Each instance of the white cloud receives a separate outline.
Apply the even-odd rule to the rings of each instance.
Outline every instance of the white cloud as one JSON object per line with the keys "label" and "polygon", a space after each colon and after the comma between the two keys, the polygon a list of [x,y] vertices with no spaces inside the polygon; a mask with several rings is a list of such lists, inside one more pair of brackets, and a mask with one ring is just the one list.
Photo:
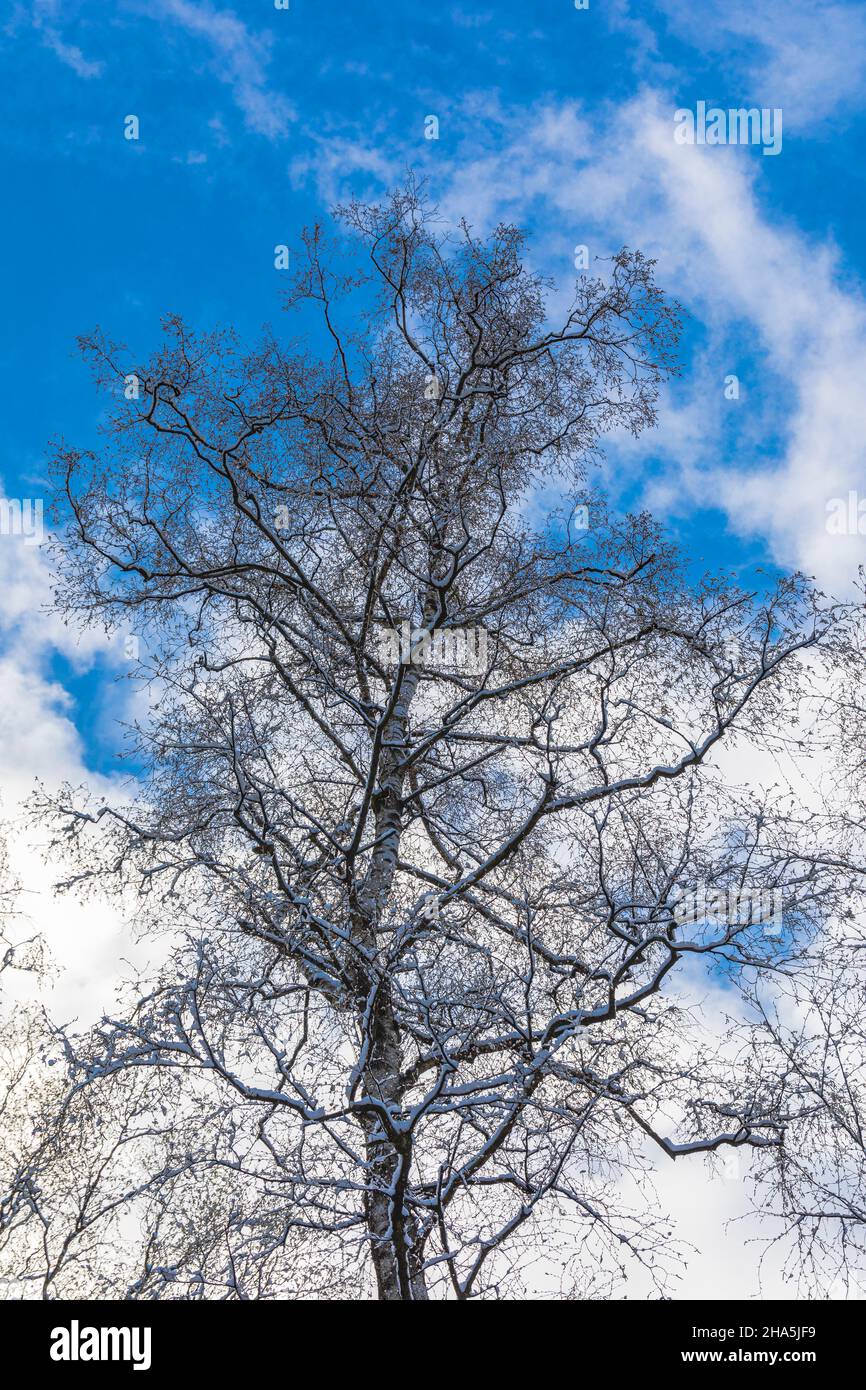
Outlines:
{"label": "white cloud", "polygon": [[86,80],[100,76],[104,69],[104,64],[100,61],[93,61],[86,58],[79,46],[66,40],[60,30],[59,23],[63,18],[59,0],[34,0],[30,16],[33,28],[40,34],[43,42],[63,64],[69,67],[81,78]]}
{"label": "white cloud", "polygon": [[218,8],[206,0],[160,0],[150,12],[176,23],[191,35],[204,41],[211,51],[217,76],[231,88],[235,102],[244,115],[250,129],[273,140],[285,137],[288,125],[296,118],[292,103],[269,84],[270,41],[265,36],[253,33],[232,10]]}
{"label": "white cloud", "polygon": [[[620,449],[634,476],[653,450],[664,452],[663,473],[648,480],[648,499],[680,511],[712,505],[725,511],[732,531],[764,540],[773,558],[784,567],[800,567],[842,592],[866,557],[866,537],[828,534],[828,502],[858,488],[865,498],[866,401],[859,380],[866,349],[866,305],[859,285],[847,272],[831,239],[813,240],[772,208],[764,185],[767,161],[748,148],[681,146],[673,142],[673,98],[647,89],[627,104],[590,119],[576,101],[511,112],[468,98],[489,136],[483,147],[475,133],[443,176],[434,177],[432,191],[448,218],[466,217],[480,230],[505,217],[534,227],[530,254],[565,288],[572,276],[573,245],[583,243],[604,257],[626,242],[658,258],[660,282],[681,300],[705,330],[705,341],[687,379],[669,388],[656,437]],[[383,180],[400,162],[395,151],[372,150],[362,140],[327,141],[319,175],[331,193],[354,182],[357,172]],[[724,401],[724,377],[733,372],[741,376],[740,400]],[[780,158],[799,157],[785,148]]]}
{"label": "white cloud", "polygon": [[59,860],[45,865],[40,848],[46,837],[21,824],[22,805],[39,777],[52,789],[68,778],[74,785],[85,781],[97,792],[118,794],[118,779],[106,778],[89,769],[83,744],[74,722],[76,710],[69,694],[50,672],[51,657],[58,652],[80,671],[88,669],[98,652],[112,651],[101,633],[80,635],[44,610],[51,593],[45,554],[16,536],[0,535],[0,628],[3,634],[0,664],[0,814],[9,829],[10,867],[25,887],[19,904],[33,928],[43,933],[58,969],[58,979],[48,1002],[56,1017],[90,1019],[111,1002],[124,959],[141,955],[115,908],[97,899],[84,903],[54,894],[52,886],[65,870]]}
{"label": "white cloud", "polygon": [[861,5],[819,0],[789,0],[778,16],[749,0],[730,0],[725,5],[697,6],[687,0],[663,0],[660,7],[676,33],[698,48],[702,55],[713,54],[722,57],[729,84],[742,83],[742,99],[764,105],[783,107],[787,128],[809,135],[827,118],[842,119],[864,106],[866,70],[866,12]]}
{"label": "white cloud", "polygon": [[[669,1296],[676,1300],[792,1299],[797,1289],[783,1278],[784,1245],[769,1247],[768,1242],[780,1229],[755,1214],[749,1173],[756,1156],[747,1147],[721,1149],[713,1158],[696,1154],[667,1159],[653,1145],[645,1150],[653,1165],[652,1183],[657,1199],[654,1210],[671,1218],[676,1239],[684,1245],[684,1266],[670,1285]],[[694,1036],[718,1055],[728,1054],[734,1067],[737,1047],[730,1020],[746,1018],[738,995],[695,963],[681,968],[667,995],[692,1014]],[[653,1297],[653,1286],[648,1272],[635,1262],[628,1265],[625,1295],[630,1299]],[[656,1119],[656,1127],[666,1138],[681,1138],[680,1125],[673,1121],[667,1128]],[[633,1181],[627,1175],[621,1183],[624,1199],[630,1200]]]}
{"label": "white cloud", "polygon": [[299,156],[291,162],[288,173],[294,188],[301,187],[309,178],[314,177],[319,196],[326,206],[332,206],[342,200],[346,193],[345,170],[352,169],[352,193],[365,198],[365,185],[369,186],[371,193],[398,181],[405,167],[398,158],[362,140],[345,139],[339,136],[321,136],[313,132],[309,134],[314,146],[314,153]]}
{"label": "white cloud", "polygon": [[100,76],[104,69],[104,64],[100,61],[87,60],[78,45],[66,43],[55,28],[43,25],[40,30],[45,43],[65,65],[71,68],[80,78],[87,79]]}
{"label": "white cloud", "polygon": [[[616,130],[640,132],[640,155],[633,144],[605,212],[622,228],[622,235],[658,253],[661,275],[709,327],[715,382],[698,377],[691,406],[710,411],[702,450],[692,434],[693,460],[683,459],[682,473],[687,489],[717,499],[740,534],[764,537],[781,565],[800,565],[834,586],[843,588],[865,556],[862,537],[831,537],[826,528],[828,500],[862,484],[866,404],[858,384],[866,343],[866,307],[857,284],[846,283],[833,245],[811,241],[763,206],[754,164],[743,149],[678,147],[671,140],[669,117],[660,99],[645,98],[624,112]],[[723,407],[722,381],[739,354],[760,374],[751,395],[732,408],[748,413],[752,402],[766,402],[761,416],[752,422],[751,452],[727,461],[712,456],[722,448],[712,418]],[[760,428],[779,432],[782,447],[768,463],[760,436]],[[667,444],[665,417],[659,442]]]}
{"label": "white cloud", "polygon": [[[769,1232],[751,1212],[746,1166],[739,1163],[740,1151],[733,1150],[712,1170],[707,1160],[696,1155],[660,1163],[653,1176],[659,1209],[671,1216],[677,1239],[691,1246],[681,1278],[673,1283],[669,1295],[676,1300],[792,1299],[797,1290],[783,1279],[778,1252],[767,1251],[763,1264],[759,1262]],[[644,1271],[631,1269],[626,1287],[629,1299],[650,1296],[652,1287]]]}

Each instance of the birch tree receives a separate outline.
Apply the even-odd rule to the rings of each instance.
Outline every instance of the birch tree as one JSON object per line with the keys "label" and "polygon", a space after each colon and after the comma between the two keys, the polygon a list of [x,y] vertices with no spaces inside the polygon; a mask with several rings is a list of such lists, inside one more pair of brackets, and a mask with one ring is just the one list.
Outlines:
{"label": "birch tree", "polygon": [[[99,452],[56,448],[57,606],[67,617],[134,638],[140,715],[129,736],[136,791],[116,805],[74,788],[39,790],[33,813],[71,869],[62,887],[129,899],[159,961],[94,1028],[55,1034],[69,1081],[10,1190],[18,1226],[6,1252],[44,1297],[450,1299],[603,1296],[632,1261],[650,1268],[662,1291],[678,1251],[647,1184],[654,1164],[742,1147],[769,1166],[785,1135],[777,1094],[730,1063],[685,1005],[681,980],[705,966],[739,977],[778,970],[857,878],[843,846],[825,863],[822,826],[799,823],[781,798],[728,784],[715,755],[732,741],[771,751],[787,739],[811,676],[804,652],[837,639],[841,615],[798,576],[750,588],[693,573],[647,515],[613,519],[586,485],[606,432],[652,426],[660,387],[675,370],[679,319],[642,254],[626,249],[576,284],[572,305],[553,327],[546,283],[527,266],[517,230],[448,235],[411,184],[380,205],[342,208],[333,245],[319,227],[305,235],[287,308],[314,343],[270,333],[250,352],[229,332],[199,334],[170,317],[162,350],[146,362],[96,332],[82,343],[111,409]],[[542,500],[555,485],[569,505],[547,516]],[[768,900],[782,929],[768,932]]]}

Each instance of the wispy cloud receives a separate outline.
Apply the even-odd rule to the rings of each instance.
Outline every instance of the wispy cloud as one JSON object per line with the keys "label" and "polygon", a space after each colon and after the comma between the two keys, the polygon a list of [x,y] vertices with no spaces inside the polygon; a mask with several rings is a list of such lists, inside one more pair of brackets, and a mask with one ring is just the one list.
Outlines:
{"label": "wispy cloud", "polygon": [[288,98],[271,85],[268,73],[271,41],[269,36],[254,33],[232,10],[218,8],[204,0],[158,0],[148,11],[152,16],[173,22],[208,46],[215,73],[231,90],[235,103],[242,112],[248,128],[272,140],[278,140],[286,136],[289,126],[296,118],[296,111]]}
{"label": "wispy cloud", "polygon": [[32,11],[32,25],[40,35],[43,42],[63,64],[70,68],[82,79],[90,79],[100,76],[104,70],[104,62],[87,59],[78,45],[68,42],[63,36],[58,22],[62,17],[57,0],[35,0]]}
{"label": "wispy cloud", "polygon": [[752,0],[730,0],[727,4],[697,7],[688,0],[660,0],[659,9],[668,17],[673,31],[706,55],[724,56],[726,68],[738,77],[746,88],[744,96],[761,104],[784,106],[787,127],[805,132],[829,118],[866,106],[866,11],[861,4],[832,0],[790,0],[775,14]]}

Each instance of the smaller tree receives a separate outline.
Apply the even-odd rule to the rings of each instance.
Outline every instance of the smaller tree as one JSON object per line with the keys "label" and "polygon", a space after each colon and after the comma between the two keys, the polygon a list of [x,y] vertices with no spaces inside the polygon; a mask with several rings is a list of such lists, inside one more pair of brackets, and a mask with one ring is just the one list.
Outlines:
{"label": "smaller tree", "polygon": [[[26,1193],[31,1162],[39,1149],[39,1122],[43,1116],[55,1123],[69,1084],[62,1066],[54,1078],[46,1070],[50,1055],[51,1029],[32,986],[48,982],[52,969],[42,936],[32,932],[20,908],[21,885],[11,870],[6,836],[0,829],[0,1194],[0,1252],[15,1249],[15,1260],[10,1263],[0,1256],[0,1298],[24,1296],[29,1292],[24,1249],[39,1237],[31,1220],[34,1211]],[[22,980],[32,987],[22,988]]]}
{"label": "smaller tree", "polygon": [[835,900],[835,911],[792,970],[777,975],[771,983],[756,981],[749,992],[756,1021],[745,1060],[751,1084],[768,1095],[785,1122],[786,1142],[768,1169],[756,1173],[757,1209],[774,1231],[772,1243],[783,1250],[785,1275],[810,1295],[837,1298],[866,1298],[866,937],[862,887],[866,866],[863,837],[865,804],[863,774],[866,727],[862,678],[866,633],[861,609],[824,670],[825,693],[820,716],[827,770],[823,788],[826,860],[845,872],[846,891]]}
{"label": "smaller tree", "polygon": [[757,1210],[775,1229],[771,1244],[782,1247],[784,1275],[810,1296],[841,1298],[866,1296],[866,1062],[864,938],[861,932],[846,940],[823,941],[800,970],[778,982],[770,997],[754,997],[761,1024],[755,1027],[748,1062],[752,1084],[758,1084],[784,1123],[786,1141],[769,1167],[756,1173]]}

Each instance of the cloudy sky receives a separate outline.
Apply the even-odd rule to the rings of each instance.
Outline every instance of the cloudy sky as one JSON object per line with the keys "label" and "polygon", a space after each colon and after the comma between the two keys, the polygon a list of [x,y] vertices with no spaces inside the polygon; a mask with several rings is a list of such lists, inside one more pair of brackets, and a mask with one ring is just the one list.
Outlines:
{"label": "cloudy sky", "polygon": [[[426,175],[444,217],[467,217],[480,232],[504,218],[527,227],[534,263],[567,295],[578,245],[603,258],[625,243],[657,258],[659,280],[689,311],[681,378],[668,388],[655,435],[630,444],[613,440],[600,480],[616,506],[647,505],[706,564],[807,570],[829,589],[845,592],[866,552],[866,537],[827,528],[835,499],[866,498],[864,470],[866,313],[863,282],[866,173],[856,156],[866,126],[866,8],[817,0],[729,0],[723,5],[621,0],[499,0],[490,6],[416,1],[246,0],[233,9],[217,0],[36,0],[6,6],[0,25],[0,122],[6,210],[0,224],[6,307],[0,326],[4,414],[0,490],[17,504],[43,498],[46,446],[61,435],[82,446],[94,443],[102,407],[75,352],[75,336],[98,325],[143,357],[158,341],[160,316],[175,311],[198,327],[231,321],[245,337],[280,319],[281,280],[273,252],[348,193],[376,196],[411,168]],[[108,786],[119,781],[119,725],[130,700],[122,641],[85,640],[45,613],[49,582],[40,545],[0,533],[0,703],[3,811],[11,818],[36,776]],[[57,1007],[83,1017],[106,995],[130,944],[110,911],[54,901],[34,842],[16,833],[13,848],[32,918],[47,927],[64,972]],[[758,1249],[743,1243],[751,1228],[723,1226],[742,1206],[742,1174],[710,1182],[702,1169],[677,1167],[658,1186],[697,1248],[683,1296],[751,1296],[758,1292]],[[761,144],[679,144],[675,112],[755,107],[782,112],[782,149],[766,155]],[[771,1260],[764,1292],[785,1295]]]}

